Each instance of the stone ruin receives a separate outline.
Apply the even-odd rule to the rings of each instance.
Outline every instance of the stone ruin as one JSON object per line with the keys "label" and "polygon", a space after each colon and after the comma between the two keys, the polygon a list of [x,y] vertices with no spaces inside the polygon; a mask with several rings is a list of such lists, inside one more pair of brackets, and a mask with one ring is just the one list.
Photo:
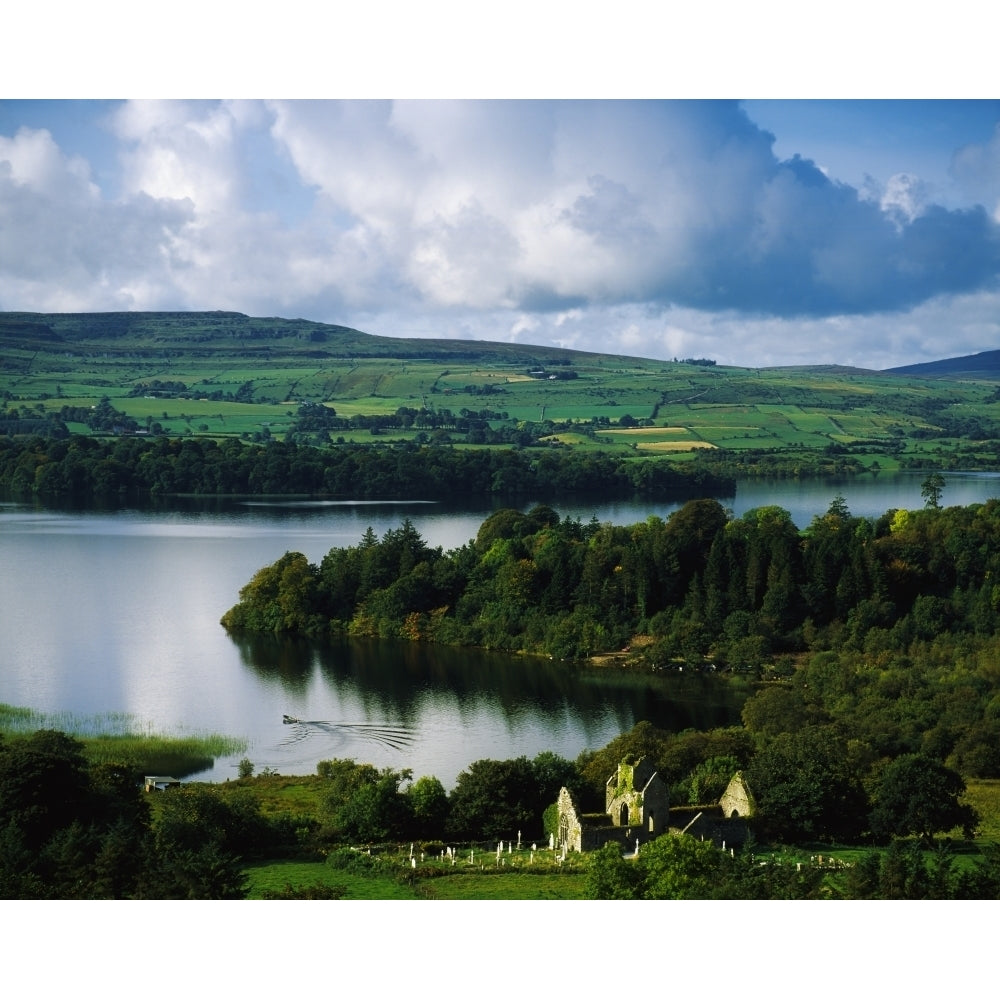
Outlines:
{"label": "stone ruin", "polygon": [[648,757],[634,762],[623,761],[606,782],[606,806],[604,814],[583,814],[569,789],[562,787],[558,800],[558,843],[561,851],[592,851],[609,842],[616,842],[625,850],[637,850],[642,844],[666,833],[685,833],[711,840],[718,845],[739,846],[746,840],[749,831],[746,820],[755,814],[756,804],[741,772],[735,774],[717,804],[670,809],[668,789]]}

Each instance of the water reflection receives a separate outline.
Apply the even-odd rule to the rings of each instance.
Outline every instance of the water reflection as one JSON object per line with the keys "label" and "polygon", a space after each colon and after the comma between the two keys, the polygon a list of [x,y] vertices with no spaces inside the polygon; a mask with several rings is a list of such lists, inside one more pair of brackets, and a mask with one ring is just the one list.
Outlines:
{"label": "water reflection", "polygon": [[[362,714],[363,721],[347,721],[343,715],[325,721],[346,737],[350,726],[388,729],[401,726],[409,733],[427,733],[429,719],[450,718],[450,728],[475,728],[485,716],[508,733],[573,730],[606,743],[606,734],[628,729],[640,718],[674,731],[736,724],[745,694],[712,677],[648,676],[596,669],[544,659],[387,640],[347,640],[325,643],[271,636],[242,636],[232,638],[244,666],[269,686],[279,684],[291,704],[325,703]],[[506,748],[497,746],[494,756],[507,756]]]}

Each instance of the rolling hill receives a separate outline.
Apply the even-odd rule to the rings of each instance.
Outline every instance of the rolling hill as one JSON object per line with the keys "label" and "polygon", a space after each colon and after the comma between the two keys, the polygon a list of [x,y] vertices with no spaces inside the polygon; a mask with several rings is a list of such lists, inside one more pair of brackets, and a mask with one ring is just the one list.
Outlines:
{"label": "rolling hill", "polygon": [[913,376],[924,378],[970,378],[995,380],[1000,378],[1000,350],[992,350],[975,354],[893,368],[885,370],[885,374]]}
{"label": "rolling hill", "polygon": [[[0,345],[25,349],[95,349],[148,357],[179,349],[200,356],[258,357],[276,354],[319,359],[341,358],[495,362],[534,365],[566,364],[585,353],[560,348],[496,342],[384,337],[368,334],[352,328],[301,319],[257,318],[234,312],[194,312],[40,313],[14,312],[0,313]],[[591,358],[611,358],[617,356],[586,354]]]}
{"label": "rolling hill", "polygon": [[0,313],[0,434],[34,434],[50,426],[80,434],[108,433],[99,413],[122,414],[144,433],[169,436],[345,442],[524,446],[616,452],[673,461],[730,462],[771,475],[779,465],[786,474],[915,468],[994,469],[1000,466],[1000,351],[875,372],[834,364],[756,368],[722,366],[709,359],[657,360],[533,345],[464,340],[394,338],[307,320],[204,311],[141,313]]}

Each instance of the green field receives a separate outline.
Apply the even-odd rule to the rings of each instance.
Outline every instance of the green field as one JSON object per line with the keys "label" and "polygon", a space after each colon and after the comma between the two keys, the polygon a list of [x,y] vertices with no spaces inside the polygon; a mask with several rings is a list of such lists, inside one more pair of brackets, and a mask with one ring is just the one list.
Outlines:
{"label": "green field", "polygon": [[337,890],[338,898],[361,900],[435,899],[444,900],[539,900],[550,899],[583,900],[586,860],[580,857],[567,861],[564,871],[555,862],[539,863],[537,874],[522,856],[517,867],[498,867],[492,855],[488,855],[486,864],[470,864],[467,859],[453,866],[448,862],[424,863],[414,875],[405,854],[399,857],[395,875],[362,875],[334,868],[323,862],[301,862],[283,861],[252,866],[247,869],[249,898],[263,898],[287,888],[300,891],[317,885]]}
{"label": "green field", "polygon": [[[699,448],[725,449],[735,454],[763,450],[797,455],[845,453],[889,471],[903,464],[948,468],[997,468],[1000,454],[1000,378],[915,378],[836,367],[751,369],[593,354],[515,344],[382,338],[324,324],[209,313],[72,315],[0,313],[0,391],[8,416],[59,414],[64,406],[90,408],[106,396],[117,410],[170,436],[283,437],[293,426],[301,403],[322,403],[341,417],[395,414],[402,407],[457,414],[490,410],[489,425],[553,424],[551,439],[571,448],[601,448],[688,461]],[[420,427],[387,430],[385,441],[413,440]],[[346,429],[333,435],[348,441],[371,441],[370,430]],[[87,429],[80,420],[70,430]]]}

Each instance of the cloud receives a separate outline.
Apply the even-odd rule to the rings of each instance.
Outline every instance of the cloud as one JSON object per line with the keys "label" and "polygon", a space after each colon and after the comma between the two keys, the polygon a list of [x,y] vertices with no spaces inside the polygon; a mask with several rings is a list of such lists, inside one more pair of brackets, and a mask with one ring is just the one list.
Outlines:
{"label": "cloud", "polygon": [[174,240],[192,218],[192,205],[186,201],[158,201],[142,194],[121,205],[104,201],[82,158],[64,156],[46,130],[21,129],[11,138],[0,137],[0,308],[62,310],[153,308],[162,301],[163,276],[176,262]]}
{"label": "cloud", "polygon": [[998,122],[989,141],[985,143],[965,145],[953,154],[951,166],[951,174],[969,196],[985,205],[992,212],[993,220],[1000,223],[1000,124]]}
{"label": "cloud", "polygon": [[[928,204],[919,179],[901,174],[891,179],[878,200],[826,176],[810,161],[796,157],[781,162],[773,155],[773,135],[754,126],[735,103],[431,103],[302,105],[276,105],[275,136],[285,143],[300,174],[363,231],[375,233],[391,267],[407,278],[417,302],[429,307],[564,309],[570,303],[606,304],[647,302],[703,309],[734,309],[775,316],[823,316],[907,308],[934,296],[988,286],[1000,269],[998,229],[980,207],[953,213]],[[939,242],[946,253],[936,258],[929,251]]]}
{"label": "cloud", "polygon": [[[97,184],[86,159],[65,155],[47,130],[22,129],[0,141],[0,309],[226,308],[347,323],[385,334],[529,339],[621,353],[761,358],[774,337],[777,356],[852,354],[850,330],[881,338],[856,354],[899,364],[875,343],[905,351],[927,343],[921,324],[952,306],[961,314],[995,297],[1000,260],[1000,136],[956,151],[951,172],[973,200],[958,210],[934,205],[928,185],[912,171],[852,188],[801,156],[777,157],[774,135],[756,125],[737,102],[248,101],[240,102],[125,102],[110,114],[105,141],[114,142],[120,168],[114,192]],[[968,325],[969,342],[997,332],[988,320]]]}

